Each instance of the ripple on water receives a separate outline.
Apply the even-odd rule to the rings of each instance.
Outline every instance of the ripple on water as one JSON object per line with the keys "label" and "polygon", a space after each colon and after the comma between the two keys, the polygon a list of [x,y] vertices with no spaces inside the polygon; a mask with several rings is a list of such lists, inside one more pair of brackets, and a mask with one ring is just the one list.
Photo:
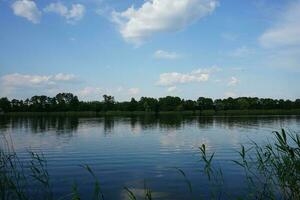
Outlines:
{"label": "ripple on water", "polygon": [[187,199],[188,189],[183,177],[175,167],[183,170],[194,186],[195,195],[205,194],[208,190],[207,178],[201,174],[204,165],[200,161],[200,152],[198,146],[206,144],[208,154],[215,152],[214,163],[223,169],[224,178],[230,183],[228,188],[238,193],[243,186],[242,170],[233,164],[232,160],[239,160],[240,144],[249,144],[249,140],[252,139],[259,143],[263,143],[273,135],[269,132],[284,126],[299,131],[300,125],[300,117],[282,117],[218,118],[201,119],[195,118],[168,118],[164,119],[124,118],[109,119],[101,118],[75,118],[71,120],[62,118],[48,121],[44,119],[38,123],[36,118],[26,118],[17,121],[9,120],[5,123],[1,122],[0,128],[5,133],[10,133],[20,160],[25,163],[31,159],[27,149],[38,153],[42,152],[46,158],[54,192],[58,195],[69,193],[75,180],[83,197],[89,197],[94,180],[87,171],[79,166],[86,163],[90,166],[99,179],[105,194],[110,199],[121,199],[124,195],[123,186],[128,186],[139,195],[143,189],[143,185],[145,180],[153,190],[159,199]]}

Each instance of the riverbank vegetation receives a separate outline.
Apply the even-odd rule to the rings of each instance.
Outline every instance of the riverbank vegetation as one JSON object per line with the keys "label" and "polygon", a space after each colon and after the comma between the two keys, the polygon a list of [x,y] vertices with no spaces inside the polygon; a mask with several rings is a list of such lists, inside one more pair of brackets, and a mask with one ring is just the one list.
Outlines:
{"label": "riverbank vegetation", "polygon": [[[245,190],[237,196],[233,196],[230,191],[226,191],[226,179],[224,182],[222,166],[216,165],[214,158],[215,153],[207,151],[205,144],[199,147],[199,156],[204,167],[200,171],[204,174],[211,184],[208,184],[207,193],[203,197],[193,198],[193,191],[200,186],[194,185],[184,171],[178,168],[174,167],[183,178],[187,188],[187,199],[300,199],[300,136],[296,133],[292,132],[286,133],[285,129],[278,132],[274,132],[274,141],[264,145],[259,145],[253,141],[247,147],[242,145],[239,153],[239,159],[231,161],[238,166],[244,171],[244,176],[239,178],[244,178]],[[0,199],[5,200],[17,199],[24,200],[34,199],[37,197],[50,200],[55,199],[68,199],[77,200],[81,199],[79,189],[76,183],[70,188],[70,192],[58,198],[54,197],[51,181],[51,177],[48,172],[46,159],[41,155],[29,151],[31,158],[26,164],[22,162],[12,148],[6,148],[2,145],[0,149]],[[106,200],[105,193],[102,189],[101,181],[88,165],[81,165],[82,170],[86,170],[94,181],[94,185],[91,185],[91,193],[94,199]],[[134,190],[125,186],[122,190],[127,194],[127,198],[133,200],[140,199]],[[151,189],[147,186],[145,180],[144,189],[144,195],[141,199],[155,199]],[[36,188],[31,188],[34,183]]]}
{"label": "riverbank vegetation", "polygon": [[5,97],[0,99],[0,111],[5,112],[68,112],[72,111],[77,112],[84,112],[89,111],[94,112],[113,113],[117,114],[121,112],[152,113],[184,112],[191,113],[191,112],[204,115],[221,115],[233,113],[234,114],[258,114],[263,113],[282,114],[300,114],[300,99],[296,99],[295,101],[279,99],[262,98],[252,97],[246,97],[219,99],[214,100],[210,98],[200,97],[196,100],[190,100],[182,99],[178,97],[168,96],[160,98],[141,97],[138,101],[132,97],[131,101],[125,101],[121,102],[115,101],[114,96],[103,95],[103,100],[95,101],[79,101],[78,97],[70,93],[58,93],[55,97],[41,96],[34,96],[29,99],[23,100],[14,99],[10,100]]}

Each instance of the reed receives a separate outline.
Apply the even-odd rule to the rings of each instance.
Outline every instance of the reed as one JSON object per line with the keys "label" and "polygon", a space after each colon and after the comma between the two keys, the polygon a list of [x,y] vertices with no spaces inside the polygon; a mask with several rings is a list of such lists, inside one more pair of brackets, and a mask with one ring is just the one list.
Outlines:
{"label": "reed", "polygon": [[[238,153],[240,158],[239,160],[232,160],[233,163],[241,167],[244,172],[245,182],[247,186],[247,192],[239,199],[300,199],[300,138],[298,134],[294,133],[287,133],[283,128],[280,132],[274,131],[275,137],[274,142],[263,146],[259,145],[253,141],[251,141],[251,146],[247,148],[243,145],[241,145],[241,149]],[[217,169],[213,164],[214,152],[208,157],[204,143],[200,149],[201,156],[204,163],[204,167],[203,171],[211,182],[218,183],[217,186],[222,187],[224,183],[223,180],[222,169]],[[227,192],[222,192],[221,190],[214,193],[212,197],[221,197],[227,199],[232,196]]]}
{"label": "reed", "polygon": [[[274,132],[274,141],[265,145],[259,145],[252,140],[250,147],[241,146],[238,160],[232,160],[232,163],[242,168],[244,172],[246,190],[243,195],[237,199],[300,199],[300,137],[297,133],[291,132],[287,132],[283,129],[278,132]],[[15,199],[26,200],[35,199],[36,195],[48,200],[53,200],[54,196],[52,189],[51,178],[47,169],[47,162],[43,154],[38,154],[34,152],[29,152],[31,158],[27,166],[30,171],[25,173],[25,166],[19,159],[13,147],[9,145],[8,140],[4,138],[5,145],[1,145],[0,150],[0,198],[3,200],[11,200]],[[201,161],[204,165],[201,171],[208,179],[210,184],[209,186],[210,192],[208,199],[233,199],[231,192],[224,190],[225,183],[222,168],[217,166],[214,160],[215,153],[208,153],[204,143],[199,149]],[[91,167],[87,165],[81,165],[80,167],[87,171],[94,180],[93,191],[93,200],[104,200],[105,198],[100,182]],[[55,199],[65,199],[80,200],[81,198],[76,181],[70,189],[70,193]],[[175,167],[175,168],[184,179],[192,199],[193,189],[198,186],[193,185],[184,171]],[[148,200],[154,199],[152,190],[147,185],[144,180],[144,195],[143,199]],[[132,190],[125,186],[124,189],[129,200],[135,200],[139,199],[136,194]],[[33,191],[32,184],[34,183],[39,186],[37,191]]]}

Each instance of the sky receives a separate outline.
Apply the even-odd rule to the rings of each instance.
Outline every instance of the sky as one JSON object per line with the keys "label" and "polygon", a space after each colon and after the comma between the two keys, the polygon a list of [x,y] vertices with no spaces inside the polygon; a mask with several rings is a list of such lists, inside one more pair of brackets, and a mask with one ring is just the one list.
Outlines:
{"label": "sky", "polygon": [[0,0],[0,97],[24,99],[36,95],[54,96],[60,92],[71,92],[84,101],[101,100],[103,94],[113,95],[117,101],[129,100],[132,96],[138,99],[142,96],[159,97],[170,95],[188,99],[196,99],[201,96],[209,97],[214,99],[231,97],[250,96],[290,99],[294,100],[300,97],[300,0],[255,0],[247,1],[225,0],[64,0]]}

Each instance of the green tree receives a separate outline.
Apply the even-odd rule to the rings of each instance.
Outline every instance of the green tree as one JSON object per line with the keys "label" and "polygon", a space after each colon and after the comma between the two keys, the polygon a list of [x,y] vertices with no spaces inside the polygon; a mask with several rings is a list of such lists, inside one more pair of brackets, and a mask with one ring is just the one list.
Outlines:
{"label": "green tree", "polygon": [[295,102],[295,108],[296,108],[300,109],[300,99],[296,99]]}
{"label": "green tree", "polygon": [[103,106],[103,110],[106,111],[112,110],[114,109],[115,101],[113,96],[108,95],[104,94],[106,95],[103,95],[104,102]]}
{"label": "green tree", "polygon": [[212,99],[211,98],[199,97],[197,100],[197,106],[198,110],[207,110],[212,109],[214,108],[214,104]]}
{"label": "green tree", "polygon": [[183,110],[193,111],[196,110],[197,105],[195,101],[191,100],[185,100],[187,101],[183,101]]}
{"label": "green tree", "polygon": [[225,106],[223,101],[221,100],[223,99],[216,99],[214,102],[214,107],[215,111],[222,110],[224,110]]}
{"label": "green tree", "polygon": [[159,108],[158,109],[159,104],[158,106],[158,100],[154,98],[148,97],[141,97],[140,101],[139,102],[140,110],[147,111],[157,112]]}
{"label": "green tree", "polygon": [[238,109],[243,109],[241,110],[248,109],[249,109],[250,105],[250,104],[247,98],[246,97],[242,97],[237,99]]}
{"label": "green tree", "polygon": [[131,100],[129,104],[129,109],[128,107],[129,111],[136,111],[138,107],[138,102],[133,98],[131,98]]}
{"label": "green tree", "polygon": [[8,99],[9,98],[3,97],[5,98],[1,98],[0,101],[0,107],[4,112],[8,112],[11,111],[11,107],[10,102]]}
{"label": "green tree", "polygon": [[159,98],[159,110],[162,111],[173,111],[180,110],[180,109],[182,106],[182,102],[180,98],[178,97],[167,96],[165,97]]}

